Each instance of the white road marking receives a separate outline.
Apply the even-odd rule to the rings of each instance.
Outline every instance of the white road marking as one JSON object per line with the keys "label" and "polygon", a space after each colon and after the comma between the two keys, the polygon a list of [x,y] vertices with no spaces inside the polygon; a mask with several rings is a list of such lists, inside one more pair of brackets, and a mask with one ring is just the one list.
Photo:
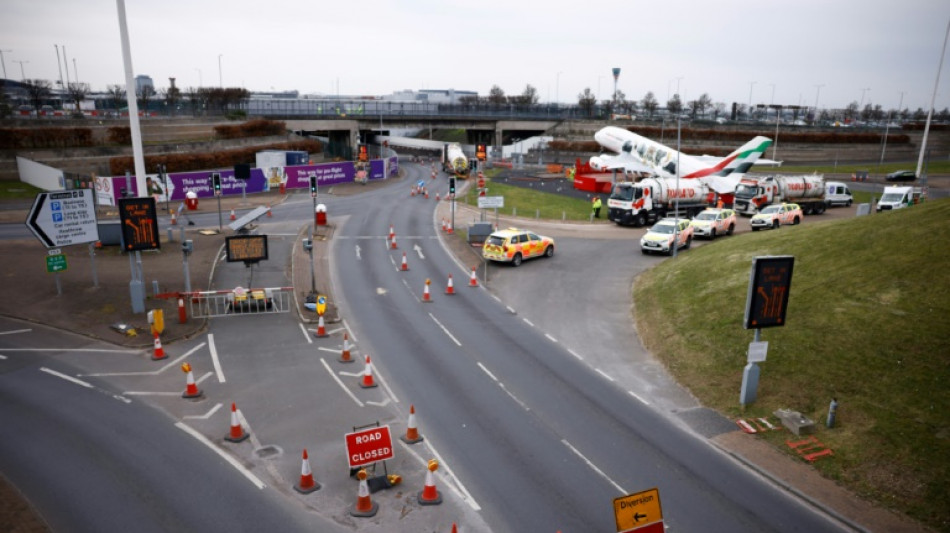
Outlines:
{"label": "white road marking", "polygon": [[511,314],[517,314],[516,310],[513,308],[509,306],[506,306],[506,308],[509,312]]}
{"label": "white road marking", "polygon": [[496,300],[499,304],[503,304],[503,301],[497,295],[493,294],[490,293],[490,297]]}
{"label": "white road marking", "polygon": [[558,341],[554,337],[549,334],[545,333],[545,337],[552,341],[552,342],[557,343]]}
{"label": "white road marking", "polygon": [[610,381],[613,382],[616,380],[611,376],[598,368],[595,368],[595,371]]}
{"label": "white road marking", "polygon": [[374,370],[373,374],[374,378],[378,379],[380,383],[381,383],[387,394],[393,401],[395,403],[399,403],[399,401],[380,372],[376,372],[376,368],[374,365]]}
{"label": "white road marking", "polygon": [[196,384],[200,384],[203,381],[210,377],[215,373],[212,372],[208,372],[196,380]]}
{"label": "white road marking", "polygon": [[125,376],[135,376],[158,375],[172,367],[198,350],[204,347],[207,343],[203,342],[181,356],[171,361],[157,370],[145,372],[128,372],[106,373],[79,374],[83,376],[96,377]]}
{"label": "white road marking", "polygon": [[[475,511],[480,511],[481,508],[434,447],[430,437],[426,436],[425,441],[422,443],[432,452],[432,456],[439,462],[440,468],[434,475],[445,478],[452,482],[443,485],[448,487],[452,490]],[[400,440],[405,450],[416,459],[419,463],[423,465],[427,463],[411,446],[407,445]]]}
{"label": "white road marking", "polygon": [[223,404],[218,403],[204,415],[188,415],[182,417],[185,419],[208,419],[221,408]]}
{"label": "white road marking", "polygon": [[507,389],[503,383],[499,383],[499,385],[509,397],[510,397],[517,403],[526,411],[530,411],[530,408],[522,401],[511,392]]}
{"label": "white road marking", "polygon": [[355,252],[357,260],[361,260],[361,249],[359,245],[357,244],[355,247]]}
{"label": "white road marking", "polygon": [[330,352],[338,355],[342,353],[342,350],[338,349],[323,347],[318,347],[317,350],[322,351]]}
{"label": "white road marking", "polygon": [[32,329],[20,329],[18,330],[13,330],[0,332],[0,335],[16,334],[23,333],[27,333],[32,331]]}
{"label": "white road marking", "polygon": [[91,384],[73,377],[50,369],[42,366],[39,370],[46,373],[60,378],[82,386],[88,388],[93,388],[95,387]]}
{"label": "white road marking", "polygon": [[[146,391],[145,391],[124,391],[123,394],[133,396],[180,396],[183,391],[175,392]],[[213,375],[214,373],[209,371],[200,378],[196,380],[196,385],[200,383]]]}
{"label": "white road marking", "polygon": [[0,360],[4,360],[8,359],[8,357],[4,355],[0,354]]}
{"label": "white road marking", "polygon": [[570,449],[575,454],[579,457],[593,470],[616,488],[622,495],[626,495],[627,491],[610,478],[575,448],[567,441],[562,439],[562,443]]}
{"label": "white road marking", "polygon": [[313,341],[307,331],[303,323],[298,323],[309,345],[313,343]]}
{"label": "white road marking", "polygon": [[447,336],[449,336],[452,341],[456,343],[457,346],[462,347],[461,343],[450,333],[448,329],[444,326],[436,319],[430,312],[429,315],[432,319],[443,331]]}
{"label": "white road marking", "polygon": [[321,362],[327,371],[330,375],[338,384],[353,400],[359,407],[363,407],[364,405],[343,383],[330,367],[325,360],[321,357]]}
{"label": "white road marking", "polygon": [[344,331],[344,328],[340,327],[341,328],[336,328],[331,330],[327,330],[328,335],[332,335],[331,336],[341,331]]}
{"label": "white road marking", "polygon": [[568,349],[568,352],[573,356],[579,360],[581,361],[585,360],[582,357],[571,349]]}
{"label": "white road marking", "polygon": [[216,346],[214,342],[214,335],[210,333],[208,335],[208,344],[213,364],[219,383],[225,383],[225,379],[218,356],[216,349]]}
{"label": "white road marking", "polygon": [[633,392],[628,390],[627,392],[636,399],[640,401],[642,403],[646,405],[650,405],[650,403],[640,396]]}
{"label": "white road marking", "polygon": [[421,247],[417,244],[416,243],[413,247],[413,248],[419,256],[420,260],[424,260],[425,256],[423,255]]}
{"label": "white road marking", "polygon": [[267,486],[263,482],[225,451],[216,446],[203,435],[182,422],[178,422],[174,425],[187,433],[216,453],[224,459],[255,485],[258,489],[263,489]]}
{"label": "white road marking", "polygon": [[387,398],[383,400],[385,401],[379,402],[370,401],[364,402],[368,405],[371,405],[381,407],[388,405],[391,399]]}
{"label": "white road marking", "polygon": [[534,327],[534,324],[526,318],[523,318],[523,321],[527,324],[532,327]]}
{"label": "white road marking", "polygon": [[492,374],[481,362],[478,362],[477,364],[481,370],[487,374],[493,381],[498,382],[498,381],[497,377]]}
{"label": "white road marking", "polygon": [[358,340],[356,338],[355,334],[352,330],[348,325],[345,319],[343,319],[342,324],[348,335],[353,343],[358,343]]}

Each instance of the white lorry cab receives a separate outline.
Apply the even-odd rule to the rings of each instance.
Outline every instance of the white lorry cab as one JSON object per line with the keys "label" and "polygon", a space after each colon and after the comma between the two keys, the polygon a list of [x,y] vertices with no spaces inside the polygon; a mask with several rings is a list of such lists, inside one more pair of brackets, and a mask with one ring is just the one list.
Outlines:
{"label": "white lorry cab", "polygon": [[883,194],[877,204],[876,211],[881,211],[899,209],[911,206],[919,203],[923,201],[922,189],[918,187],[902,186],[889,186],[884,188]]}
{"label": "white lorry cab", "polygon": [[830,181],[826,183],[826,190],[825,201],[828,206],[843,206],[850,207],[853,202],[853,197],[848,185],[842,182]]}

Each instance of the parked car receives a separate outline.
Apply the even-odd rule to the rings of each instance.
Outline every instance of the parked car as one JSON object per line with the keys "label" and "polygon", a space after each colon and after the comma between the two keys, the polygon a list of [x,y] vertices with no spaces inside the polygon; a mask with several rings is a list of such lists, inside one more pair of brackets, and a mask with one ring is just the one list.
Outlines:
{"label": "parked car", "polygon": [[688,219],[676,219],[671,218],[658,220],[640,240],[641,253],[645,254],[656,252],[672,255],[674,248],[674,234],[676,234],[677,243],[676,248],[688,249],[691,245],[693,234],[693,229]]}
{"label": "parked car", "polygon": [[828,206],[843,206],[850,207],[853,202],[853,196],[848,186],[842,182],[830,181],[826,183],[826,192],[825,201]]}
{"label": "parked car", "polygon": [[914,171],[906,170],[900,170],[893,172],[886,175],[885,180],[890,182],[905,181],[915,181],[917,177]]}
{"label": "parked car", "polygon": [[798,204],[788,203],[769,205],[752,217],[750,223],[752,231],[756,231],[769,228],[778,229],[782,224],[789,225],[796,225],[800,223],[803,218],[803,212]]}
{"label": "parked car", "polygon": [[524,260],[536,257],[553,257],[555,249],[555,243],[552,238],[539,235],[532,232],[513,228],[496,231],[490,235],[483,245],[482,250],[483,257],[489,260],[501,262],[509,262],[517,268]]}
{"label": "parked car", "polygon": [[694,235],[697,237],[703,236],[713,240],[718,235],[732,235],[735,228],[736,220],[736,215],[734,210],[730,209],[718,209],[710,208],[703,211],[693,218],[690,224],[694,231]]}

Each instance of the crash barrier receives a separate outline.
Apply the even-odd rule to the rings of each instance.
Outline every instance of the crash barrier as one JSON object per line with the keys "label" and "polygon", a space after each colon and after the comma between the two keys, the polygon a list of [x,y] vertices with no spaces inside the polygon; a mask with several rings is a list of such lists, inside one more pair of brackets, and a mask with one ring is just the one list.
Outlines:
{"label": "crash barrier", "polygon": [[190,316],[196,318],[209,318],[241,314],[286,313],[291,310],[293,299],[293,287],[287,287],[248,289],[238,287],[232,290],[204,291],[180,294],[188,300],[190,307]]}

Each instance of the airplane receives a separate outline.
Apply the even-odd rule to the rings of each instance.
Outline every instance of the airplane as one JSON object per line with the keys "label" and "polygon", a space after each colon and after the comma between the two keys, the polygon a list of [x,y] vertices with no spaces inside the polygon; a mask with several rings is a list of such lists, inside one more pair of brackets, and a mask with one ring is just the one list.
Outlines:
{"label": "airplane", "polygon": [[595,133],[594,138],[601,146],[618,154],[614,155],[601,154],[590,159],[590,166],[597,170],[622,170],[627,176],[650,175],[676,178],[678,161],[679,165],[679,177],[683,179],[702,179],[715,191],[721,194],[733,194],[742,176],[755,163],[775,163],[760,158],[773,142],[770,138],[757,136],[726,157],[688,155],[625,129],[608,125]]}

